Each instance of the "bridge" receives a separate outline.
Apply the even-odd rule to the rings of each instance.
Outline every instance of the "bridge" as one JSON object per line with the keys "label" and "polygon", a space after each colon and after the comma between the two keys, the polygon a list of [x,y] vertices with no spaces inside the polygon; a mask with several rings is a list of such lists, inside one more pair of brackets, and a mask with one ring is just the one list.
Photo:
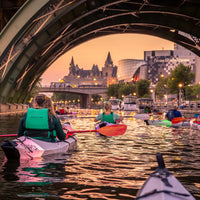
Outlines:
{"label": "bridge", "polygon": [[[190,50],[200,56],[200,1],[196,0],[176,0],[172,1],[168,0],[157,1],[153,0],[111,0],[109,1],[89,0],[69,1],[59,0],[14,0],[10,1],[1,1],[0,8],[0,12],[1,16],[0,20],[2,29],[0,35],[0,103],[21,103],[26,102],[29,94],[41,76],[51,65],[55,60],[73,48],[89,40],[99,37],[112,34],[120,34],[129,33],[146,34],[155,36],[172,41]],[[11,13],[8,7],[14,8],[22,2],[25,2],[15,14],[14,12],[11,19],[10,17]]]}
{"label": "bridge", "polygon": [[89,104],[91,105],[91,98],[93,94],[100,94],[100,95],[105,93],[107,89],[106,87],[99,87],[91,86],[89,87],[80,87],[75,88],[69,87],[63,87],[58,88],[54,87],[41,87],[40,90],[41,93],[47,93],[45,92],[52,93],[57,93],[62,92],[76,94],[80,95],[80,107],[83,108],[87,108],[88,103]]}

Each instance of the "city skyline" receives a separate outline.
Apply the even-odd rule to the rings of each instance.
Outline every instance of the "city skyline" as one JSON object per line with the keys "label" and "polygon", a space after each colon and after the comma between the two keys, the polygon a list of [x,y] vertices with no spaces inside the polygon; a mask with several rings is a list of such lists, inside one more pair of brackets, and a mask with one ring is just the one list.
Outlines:
{"label": "city skyline", "polygon": [[92,69],[93,64],[98,65],[100,71],[104,65],[108,52],[110,52],[112,60],[114,65],[118,65],[118,61],[122,59],[144,59],[144,51],[159,50],[174,50],[174,43],[170,41],[156,37],[147,35],[137,34],[114,34],[116,35],[111,35],[97,38],[84,43],[76,47],[69,51],[54,62],[46,71],[42,76],[42,85],[50,85],[50,82],[57,81],[67,75],[69,71],[68,70],[72,57],[74,58],[74,62],[81,68],[86,69]]}

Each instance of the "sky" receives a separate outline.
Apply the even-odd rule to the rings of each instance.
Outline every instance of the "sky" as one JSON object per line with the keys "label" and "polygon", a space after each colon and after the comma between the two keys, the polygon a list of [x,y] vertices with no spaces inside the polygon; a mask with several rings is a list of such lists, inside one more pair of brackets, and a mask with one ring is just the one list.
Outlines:
{"label": "sky", "polygon": [[67,76],[69,71],[69,65],[73,56],[75,65],[78,64],[79,68],[88,69],[92,68],[93,64],[97,65],[101,71],[107,57],[109,51],[114,65],[118,65],[118,61],[122,59],[144,59],[144,51],[159,50],[174,50],[174,43],[170,41],[156,37],[148,35],[136,34],[116,34],[112,35],[100,37],[81,44],[81,45],[75,47],[63,55],[59,58],[46,70],[42,76],[42,86],[49,86],[51,82],[57,82],[65,76]]}

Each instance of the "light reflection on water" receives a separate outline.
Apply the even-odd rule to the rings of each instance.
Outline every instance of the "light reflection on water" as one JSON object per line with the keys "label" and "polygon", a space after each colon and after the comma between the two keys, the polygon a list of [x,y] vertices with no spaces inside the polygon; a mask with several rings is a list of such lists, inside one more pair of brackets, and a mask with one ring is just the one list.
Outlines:
{"label": "light reflection on water", "polygon": [[[126,133],[120,136],[107,138],[103,137],[97,137],[95,133],[78,133],[78,151],[70,155],[63,155],[41,159],[35,159],[28,162],[26,161],[20,163],[14,162],[6,162],[2,150],[0,152],[0,183],[1,187],[0,194],[0,199],[47,199],[113,199],[135,199],[137,190],[140,188],[151,172],[155,170],[157,166],[155,155],[158,152],[163,153],[166,165],[170,172],[174,174],[190,192],[194,195],[196,199],[200,199],[200,161],[199,157],[200,153],[200,132],[188,129],[176,129],[164,127],[148,126],[142,121],[136,120],[132,117],[125,117],[124,122],[128,127]],[[87,115],[84,116],[84,110],[82,114],[76,118],[71,118],[67,119],[75,130],[94,130],[94,118],[98,113],[98,111],[87,111]],[[6,117],[0,116],[0,121],[1,127],[0,134],[7,134],[16,133],[18,125],[21,116]],[[1,143],[6,138],[0,138]],[[67,120],[62,119],[62,123]],[[123,113],[127,115],[131,113]]]}

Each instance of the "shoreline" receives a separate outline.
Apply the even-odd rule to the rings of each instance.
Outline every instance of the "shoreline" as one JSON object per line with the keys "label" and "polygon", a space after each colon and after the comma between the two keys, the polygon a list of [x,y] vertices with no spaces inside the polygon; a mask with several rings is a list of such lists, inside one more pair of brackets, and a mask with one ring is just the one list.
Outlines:
{"label": "shoreline", "polygon": [[19,114],[27,112],[27,110],[29,106],[26,104],[12,104],[9,103],[5,104],[0,104],[0,115],[10,115]]}

